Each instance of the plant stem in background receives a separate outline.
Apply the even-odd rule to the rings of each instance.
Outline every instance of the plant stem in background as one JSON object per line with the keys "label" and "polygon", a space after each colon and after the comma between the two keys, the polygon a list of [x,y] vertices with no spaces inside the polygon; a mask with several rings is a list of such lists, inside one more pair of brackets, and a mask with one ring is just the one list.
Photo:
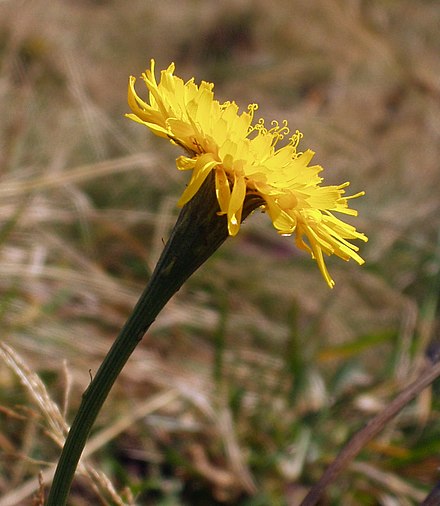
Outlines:
{"label": "plant stem in background", "polygon": [[325,490],[331,483],[335,481],[344,468],[351,462],[366,445],[370,441],[410,402],[424,389],[427,387],[440,376],[440,361],[424,369],[417,379],[403,390],[385,409],[368,422],[366,426],[355,434],[324,473],[318,482],[310,491],[302,502],[300,506],[315,506],[322,497]]}

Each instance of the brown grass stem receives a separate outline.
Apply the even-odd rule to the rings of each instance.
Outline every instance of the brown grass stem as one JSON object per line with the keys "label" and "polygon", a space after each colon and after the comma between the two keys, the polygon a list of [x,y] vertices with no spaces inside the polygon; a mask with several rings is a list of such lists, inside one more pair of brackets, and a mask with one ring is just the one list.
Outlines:
{"label": "brown grass stem", "polygon": [[421,506],[438,506],[440,503],[440,483],[437,483],[436,485],[420,505]]}
{"label": "brown grass stem", "polygon": [[315,506],[321,498],[326,488],[330,485],[365,446],[370,441],[410,402],[424,389],[440,376],[440,361],[429,366],[422,371],[416,380],[405,388],[390,404],[371,420],[359,431],[350,440],[332,463],[326,470],[320,479],[313,487],[302,502],[300,506]]}

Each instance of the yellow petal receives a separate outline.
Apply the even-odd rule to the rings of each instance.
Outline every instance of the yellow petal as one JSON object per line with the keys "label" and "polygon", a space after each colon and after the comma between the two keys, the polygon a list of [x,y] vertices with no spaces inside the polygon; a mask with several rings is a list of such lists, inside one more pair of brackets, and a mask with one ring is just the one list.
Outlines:
{"label": "yellow petal", "polygon": [[217,199],[219,204],[221,214],[227,213],[229,207],[229,203],[231,198],[231,192],[229,182],[226,175],[225,171],[220,166],[215,172],[215,183]]}
{"label": "yellow petal", "polygon": [[192,177],[187,187],[178,202],[178,206],[182,206],[188,202],[198,191],[208,175],[213,168],[220,163],[213,159],[211,154],[208,153],[197,157],[193,172]]}
{"label": "yellow petal", "polygon": [[238,232],[240,228],[242,211],[244,201],[246,194],[246,184],[243,176],[239,177],[235,176],[228,209],[228,228],[230,236],[235,236]]}

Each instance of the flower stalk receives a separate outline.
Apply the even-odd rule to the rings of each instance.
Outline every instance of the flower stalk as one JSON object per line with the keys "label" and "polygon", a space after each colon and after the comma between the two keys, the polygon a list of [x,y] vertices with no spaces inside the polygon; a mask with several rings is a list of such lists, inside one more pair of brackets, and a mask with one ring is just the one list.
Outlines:
{"label": "flower stalk", "polygon": [[[195,197],[182,208],[177,221],[149,282],[128,319],[83,396],[80,407],[67,436],[56,470],[46,506],[65,506],[78,463],[93,425],[115,381],[131,355],[147,330],[168,301],[179,289],[189,276],[213,254],[229,235],[226,217],[218,215],[219,209],[214,188],[213,176],[207,178]],[[254,199],[248,199],[243,218],[261,204]]]}

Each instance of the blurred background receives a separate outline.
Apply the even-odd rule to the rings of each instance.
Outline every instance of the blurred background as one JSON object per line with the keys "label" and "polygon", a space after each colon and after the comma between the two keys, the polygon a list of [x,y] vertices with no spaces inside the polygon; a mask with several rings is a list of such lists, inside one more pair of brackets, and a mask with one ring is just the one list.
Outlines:
{"label": "blurred background", "polygon": [[[154,1],[142,0],[0,1],[0,312],[0,506],[43,504],[38,472],[46,473],[59,456],[59,427],[74,416],[82,394],[145,285],[179,212],[175,205],[188,176],[174,169],[178,150],[125,117],[128,75],[139,76],[155,57],[158,71],[175,61],[177,76],[215,82],[216,99],[260,104],[256,117],[286,121],[305,135],[299,148],[316,150],[315,162],[323,166],[326,185],[351,181],[351,193],[366,190],[366,196],[351,202],[361,215],[352,222],[370,237],[366,245],[360,244],[365,267],[332,258],[327,261],[337,286],[329,291],[313,261],[274,231],[269,219],[257,212],[189,281],[171,301],[126,366],[96,424],[85,467],[72,489],[71,505],[109,504],[168,505],[296,505],[353,433],[391,401],[436,352],[440,274],[440,170],[440,11],[437,0],[284,0]],[[424,392],[368,446],[328,491],[324,504],[365,505],[417,505],[439,479],[440,423],[438,385]]]}

